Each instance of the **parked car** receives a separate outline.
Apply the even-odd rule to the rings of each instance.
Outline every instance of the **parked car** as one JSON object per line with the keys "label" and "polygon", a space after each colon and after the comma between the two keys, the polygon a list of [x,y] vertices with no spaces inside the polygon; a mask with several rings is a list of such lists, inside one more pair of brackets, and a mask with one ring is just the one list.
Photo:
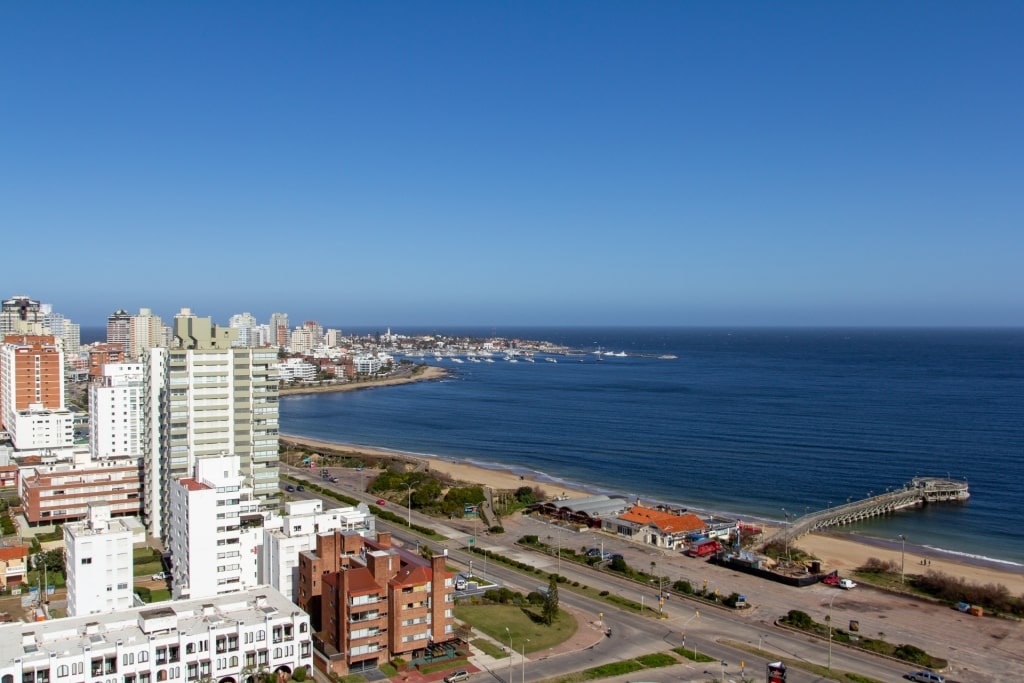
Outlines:
{"label": "parked car", "polygon": [[296,488],[297,491],[304,491],[305,489],[303,485],[298,485]]}
{"label": "parked car", "polygon": [[168,579],[166,572],[161,571],[151,576],[152,581],[159,581]]}
{"label": "parked car", "polygon": [[920,683],[944,683],[944,677],[931,671],[922,670],[920,671],[913,672],[907,675],[907,679]]}
{"label": "parked car", "polygon": [[837,584],[839,588],[845,589],[849,590],[855,588],[857,584],[851,579],[844,578],[839,580]]}
{"label": "parked car", "polygon": [[468,680],[469,674],[467,670],[461,669],[452,672],[443,679],[447,683],[459,683]]}
{"label": "parked car", "polygon": [[337,483],[339,480],[339,478],[335,476],[334,476],[330,478],[330,482],[333,483]]}
{"label": "parked car", "polygon": [[294,486],[289,484],[289,485],[286,486],[286,491],[289,492],[293,492],[295,491],[295,487]]}

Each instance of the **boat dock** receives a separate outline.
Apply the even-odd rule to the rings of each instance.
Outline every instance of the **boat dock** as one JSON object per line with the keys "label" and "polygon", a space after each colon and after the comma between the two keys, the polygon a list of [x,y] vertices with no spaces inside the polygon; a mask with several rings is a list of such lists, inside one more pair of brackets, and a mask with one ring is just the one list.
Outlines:
{"label": "boat dock", "polygon": [[863,499],[810,513],[796,519],[764,540],[763,545],[782,540],[790,542],[807,533],[892,513],[905,508],[940,502],[961,502],[967,500],[970,495],[967,482],[947,478],[929,477],[916,477],[901,488]]}

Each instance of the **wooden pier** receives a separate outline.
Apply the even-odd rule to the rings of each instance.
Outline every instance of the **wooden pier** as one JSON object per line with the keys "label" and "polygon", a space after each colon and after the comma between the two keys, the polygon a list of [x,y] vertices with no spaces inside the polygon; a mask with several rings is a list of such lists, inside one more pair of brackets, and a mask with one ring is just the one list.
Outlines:
{"label": "wooden pier", "polygon": [[861,500],[835,506],[799,517],[764,540],[763,545],[782,540],[790,542],[809,532],[852,523],[873,517],[889,514],[901,509],[939,502],[963,502],[970,496],[967,482],[945,478],[929,477],[916,477],[903,487]]}

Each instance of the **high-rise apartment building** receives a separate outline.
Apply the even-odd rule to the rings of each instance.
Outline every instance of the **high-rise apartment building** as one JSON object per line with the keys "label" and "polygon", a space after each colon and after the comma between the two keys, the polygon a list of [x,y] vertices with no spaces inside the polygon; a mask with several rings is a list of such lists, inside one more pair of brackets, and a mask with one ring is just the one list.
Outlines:
{"label": "high-rise apartment building", "polygon": [[130,357],[131,346],[130,342],[131,338],[130,332],[132,316],[125,310],[119,309],[108,317],[107,326],[107,343],[123,345],[125,359]]}
{"label": "high-rise apartment building", "polygon": [[63,351],[52,335],[8,334],[0,344],[0,425],[16,438],[15,429],[19,412],[65,411],[65,399],[63,375]]}
{"label": "high-rise apartment building", "polygon": [[90,425],[90,449],[94,458],[100,459],[124,456],[143,457],[144,412],[143,367],[138,363],[115,363],[101,365],[101,374],[89,387]]}
{"label": "high-rise apartment building", "polygon": [[278,357],[275,349],[254,349],[231,347],[236,331],[214,325],[209,318],[199,318],[185,308],[174,319],[175,340],[169,349],[153,348],[146,355],[143,365],[147,410],[146,453],[146,522],[151,534],[161,537],[166,533],[170,481],[190,476],[197,460],[226,454],[238,456],[244,484],[252,489],[261,511],[277,510],[278,470],[278,381],[273,369]]}
{"label": "high-rise apartment building", "polygon": [[47,334],[44,330],[45,325],[40,302],[23,295],[17,295],[5,300],[0,303],[0,342],[5,335],[15,333],[36,335]]}
{"label": "high-rise apartment building", "polygon": [[280,348],[287,346],[289,342],[289,319],[287,313],[272,313],[270,317],[270,325],[272,344]]}
{"label": "high-rise apartment building", "polygon": [[240,519],[258,513],[258,506],[239,474],[239,457],[226,455],[198,460],[195,465],[195,476],[176,479],[170,485],[170,514],[168,519],[167,546],[172,558],[171,583],[174,599],[202,598],[244,590],[257,584],[258,569],[256,548],[262,541],[262,531],[242,529]]}
{"label": "high-rise apartment building", "polygon": [[165,346],[164,326],[160,317],[153,314],[149,308],[141,308],[138,314],[130,317],[129,328],[129,349],[128,358],[134,361],[140,359],[147,349],[155,347]]}
{"label": "high-rise apartment building", "polygon": [[258,345],[256,342],[257,338],[256,331],[257,324],[256,319],[252,314],[247,312],[234,315],[229,319],[229,326],[233,329],[237,330],[238,336],[234,345],[241,347],[253,347]]}

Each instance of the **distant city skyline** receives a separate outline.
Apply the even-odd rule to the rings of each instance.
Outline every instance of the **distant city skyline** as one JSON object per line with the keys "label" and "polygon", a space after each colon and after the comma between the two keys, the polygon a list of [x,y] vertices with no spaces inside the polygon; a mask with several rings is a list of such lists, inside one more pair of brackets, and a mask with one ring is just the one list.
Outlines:
{"label": "distant city skyline", "polygon": [[5,134],[0,172],[3,295],[28,294],[86,327],[100,326],[114,310],[150,308],[167,322],[182,306],[224,325],[232,314],[249,311],[264,323],[274,311],[288,312],[293,326],[307,320],[356,328],[568,326],[1022,326],[1024,234],[1024,93],[1019,85],[1024,15],[1020,3],[781,4],[585,3],[279,4],[228,2],[206,4],[48,5],[21,3],[0,7],[0,60],[0,87]]}

